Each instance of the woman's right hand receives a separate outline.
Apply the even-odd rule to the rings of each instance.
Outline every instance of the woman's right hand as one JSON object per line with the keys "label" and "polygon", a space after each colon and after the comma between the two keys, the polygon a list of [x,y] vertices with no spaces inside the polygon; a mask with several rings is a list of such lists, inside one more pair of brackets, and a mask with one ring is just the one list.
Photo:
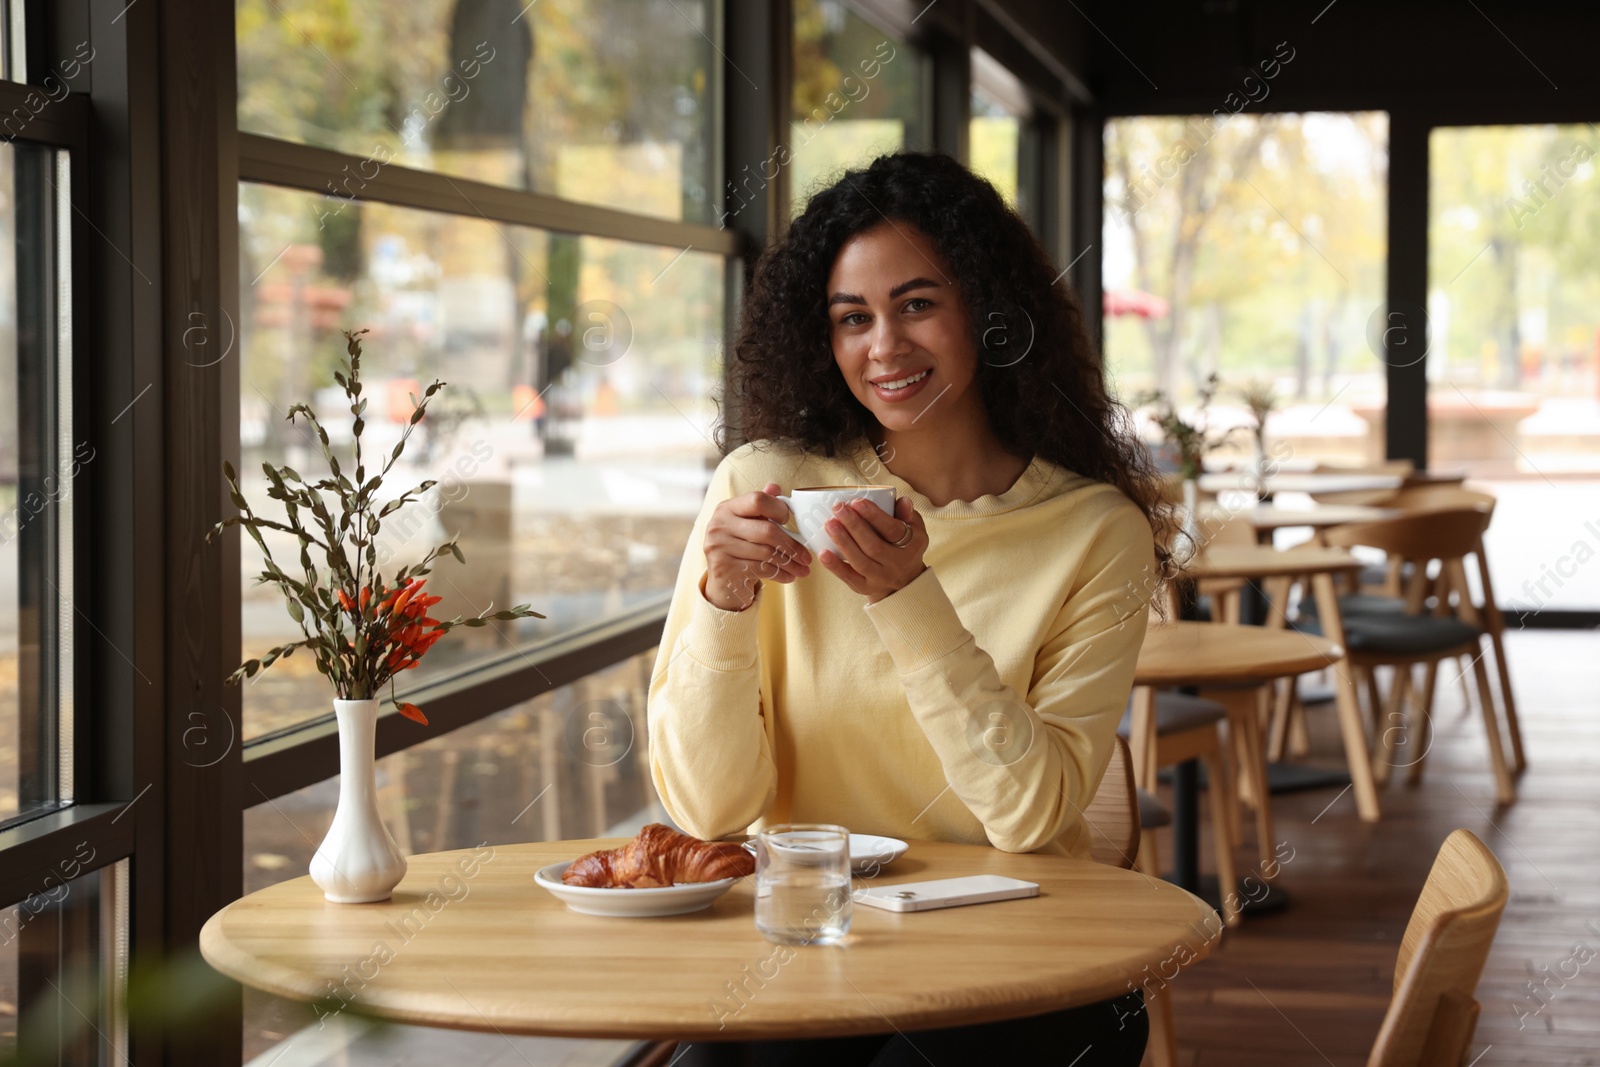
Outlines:
{"label": "woman's right hand", "polygon": [[777,497],[782,487],[770,482],[763,491],[736,496],[717,504],[708,522],[703,546],[708,569],[703,591],[707,600],[716,607],[731,611],[742,610],[752,604],[760,578],[787,583],[810,574],[811,553],[780,525],[789,518],[789,508]]}

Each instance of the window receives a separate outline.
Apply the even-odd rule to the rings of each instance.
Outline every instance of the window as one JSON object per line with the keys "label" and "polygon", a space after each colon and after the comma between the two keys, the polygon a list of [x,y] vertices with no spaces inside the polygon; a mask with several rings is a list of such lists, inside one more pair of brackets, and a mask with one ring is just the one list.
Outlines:
{"label": "window", "polygon": [[74,438],[70,315],[71,267],[66,238],[70,175],[67,153],[19,140],[0,145],[0,382],[0,535],[0,824],[72,802],[73,618],[70,608],[73,588],[73,489],[75,477],[95,451]]}
{"label": "window", "polygon": [[1497,595],[1505,606],[1535,613],[1550,608],[1592,610],[1600,606],[1600,574],[1582,565],[1600,549],[1600,540],[1578,518],[1600,514],[1600,179],[1596,172],[1600,141],[1592,125],[1437,128],[1430,136],[1428,408],[1430,467],[1463,471],[1499,499],[1487,545]]}
{"label": "window", "polygon": [[540,0],[536,3],[457,4],[450,0],[360,0],[332,5],[313,0],[237,0],[239,123],[243,130],[390,163],[671,219],[706,223],[714,210],[712,101],[720,61],[711,44],[717,33],[714,0]]}
{"label": "window", "polygon": [[1004,67],[982,50],[974,49],[971,55],[972,88],[969,133],[969,157],[971,170],[991,181],[1014,208],[1019,207],[1019,175],[1024,136],[1030,109],[1027,93],[1021,82]]}
{"label": "window", "polygon": [[[367,327],[365,375],[376,416],[367,418],[367,445],[388,452],[409,419],[412,395],[436,378],[448,381],[391,477],[394,493],[431,477],[440,483],[422,500],[387,520],[381,554],[388,572],[458,532],[466,566],[447,560],[429,576],[441,619],[526,602],[548,618],[454,632],[405,681],[408,687],[450,676],[668,593],[717,453],[711,441],[723,311],[722,258],[708,253],[550,232],[380,203],[335,201],[299,191],[246,183],[241,189],[241,469],[247,499],[267,504],[263,460],[316,469],[320,459],[309,438],[283,418],[290,405],[331,387],[331,367],[344,349],[340,329]],[[244,734],[248,740],[330,713],[331,690],[310,659],[289,657],[244,686]],[[247,539],[241,544],[245,656],[300,636],[274,587],[256,585],[261,551]],[[348,431],[348,416],[331,404],[324,420],[331,433]]]}
{"label": "window", "polygon": [[80,874],[95,858],[94,849],[82,842],[41,875],[38,889],[10,908],[0,909],[0,1058],[15,1055],[21,1063],[55,1062],[110,1067],[127,1062],[127,1025],[124,994],[128,964],[128,861]]}
{"label": "window", "polygon": [[[0,420],[0,884],[0,1058],[107,1066],[125,1062],[130,1047],[123,1007],[128,951],[131,834],[104,832],[110,821],[100,763],[116,763],[96,732],[79,726],[103,722],[79,704],[87,625],[96,603],[83,524],[92,472],[106,431],[86,418],[83,354],[74,338],[84,279],[97,250],[85,248],[83,162],[90,130],[82,74],[93,55],[87,43],[52,56],[37,26],[25,26],[22,0],[12,0],[0,9],[0,134]],[[112,427],[123,413],[113,407],[104,418]]]}
{"label": "window", "polygon": [[[798,215],[812,194],[851,167],[864,166],[878,155],[904,148],[925,150],[931,147],[931,63],[925,54],[839,0],[794,0],[794,74],[790,138],[782,153],[791,160],[791,212]],[[737,187],[742,176],[729,175]]]}
{"label": "window", "polygon": [[[1359,464],[1383,459],[1386,385],[1383,362],[1368,345],[1368,329],[1384,302],[1387,117],[1381,113],[1118,119],[1107,124],[1103,258],[1106,356],[1121,395],[1130,400],[1146,389],[1160,389],[1182,405],[1191,404],[1208,375],[1216,371],[1224,386],[1213,408],[1213,426],[1252,424],[1237,390],[1255,380],[1272,386],[1279,405],[1267,424],[1268,437],[1304,458]],[[1229,450],[1236,459],[1249,455],[1249,434],[1240,434]]]}

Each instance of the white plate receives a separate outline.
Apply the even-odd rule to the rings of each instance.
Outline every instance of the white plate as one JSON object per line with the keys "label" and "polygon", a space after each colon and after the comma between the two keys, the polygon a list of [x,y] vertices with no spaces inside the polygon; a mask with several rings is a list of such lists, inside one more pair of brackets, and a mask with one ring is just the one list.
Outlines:
{"label": "white plate", "polygon": [[905,841],[888,837],[851,833],[849,837],[852,871],[855,875],[870,875],[897,859],[908,851],[909,847]]}
{"label": "white plate", "polygon": [[571,910],[585,914],[610,917],[657,917],[684,914],[704,909],[729,889],[738,879],[728,878],[702,883],[692,883],[655,888],[601,888],[567,885],[561,879],[572,860],[546,866],[535,873],[536,883],[564,902]]}

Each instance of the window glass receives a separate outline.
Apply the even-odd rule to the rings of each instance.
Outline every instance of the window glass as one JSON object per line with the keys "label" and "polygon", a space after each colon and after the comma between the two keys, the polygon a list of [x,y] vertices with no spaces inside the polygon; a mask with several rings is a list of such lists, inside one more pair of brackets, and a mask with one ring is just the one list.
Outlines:
{"label": "window glass", "polygon": [[[383,820],[405,854],[518,842],[629,835],[650,820],[666,820],[653,791],[647,755],[644,700],[656,653],[653,649],[565,686],[446,734],[431,737],[419,726],[420,744],[377,761],[378,804]],[[244,888],[247,893],[306,873],[312,856],[330,827],[339,794],[337,777],[251,808],[244,813]],[[315,1021],[306,1006],[246,989],[245,1057],[248,1061]]]}
{"label": "window glass", "polygon": [[[1215,430],[1255,425],[1240,390],[1257,383],[1269,389],[1275,406],[1266,423],[1268,452],[1279,462],[1367,464],[1384,458],[1385,366],[1369,343],[1369,325],[1383,313],[1386,250],[1387,116],[1381,113],[1238,114],[1120,119],[1107,123],[1103,261],[1106,357],[1120,395],[1130,401],[1146,390],[1159,389],[1185,409],[1214,371],[1222,383],[1207,420]],[[1211,456],[1210,463],[1245,462],[1252,453],[1252,435],[1244,431]]]}
{"label": "window glass", "polygon": [[14,1055],[21,1064],[76,1064],[109,1067],[129,1062],[124,994],[127,981],[127,860],[84,873],[96,859],[94,848],[85,842],[63,847],[62,854],[40,875],[37,889],[15,905],[0,910],[0,1059],[9,1063]]}
{"label": "window glass", "polygon": [[972,170],[990,181],[1014,208],[1019,207],[1019,172],[1023,133],[1029,111],[1026,91],[1016,77],[982,50],[974,49],[971,58],[971,116],[969,128],[969,163]]}
{"label": "window glass", "polygon": [[[719,382],[724,262],[716,255],[591,237],[576,237],[375,203],[349,202],[336,211],[312,194],[246,183],[241,189],[241,472],[246,500],[269,515],[263,461],[320,471],[313,440],[284,417],[293,403],[312,402],[339,448],[349,448],[349,417],[330,375],[345,347],[339,330],[366,328],[363,376],[370,401],[363,446],[386,456],[412,412],[409,397],[436,378],[447,382],[383,488],[385,496],[432,478],[439,482],[422,501],[386,518],[379,549],[386,575],[457,533],[466,564],[444,559],[429,578],[429,590],[445,598],[432,612],[439,619],[527,602],[548,618],[452,632],[402,681],[410,686],[523,652],[538,639],[558,636],[668,594],[718,453],[711,440]],[[332,688],[309,656],[293,655],[244,684],[244,736],[248,739],[331,711]],[[263,559],[252,540],[242,537],[243,653],[249,659],[301,635],[276,588],[255,584]],[[296,561],[287,535],[268,544],[280,560]]]}
{"label": "window glass", "polygon": [[0,143],[0,824],[71,800],[70,761],[61,757],[70,748],[72,644],[72,562],[70,554],[74,478],[95,453],[86,443],[74,443],[71,413],[70,261],[64,235],[70,180],[67,154],[21,142]]}
{"label": "window glass", "polygon": [[1590,611],[1600,607],[1600,571],[1584,564],[1600,550],[1600,539],[1582,520],[1600,513],[1600,177],[1596,177],[1600,138],[1592,125],[1438,128],[1430,134],[1430,221],[1427,365],[1430,467],[1467,472],[1473,487],[1488,489],[1501,499],[1486,544],[1497,596],[1503,606],[1536,613],[1547,608]]}
{"label": "window glass", "polygon": [[790,138],[769,160],[737,170],[730,166],[728,210],[733,211],[783,165],[791,165],[791,211],[798,215],[813,192],[835,180],[844,169],[865,165],[878,155],[904,148],[925,149],[931,146],[931,63],[922,52],[863,18],[841,0],[794,0],[794,74]]}
{"label": "window glass", "polygon": [[712,217],[713,101],[720,60],[713,46],[715,0],[356,0],[335,4],[312,0],[237,0],[238,124],[245,131],[361,155],[367,164],[327,177],[337,195],[354,195],[380,166],[393,163],[665,218],[705,223]]}

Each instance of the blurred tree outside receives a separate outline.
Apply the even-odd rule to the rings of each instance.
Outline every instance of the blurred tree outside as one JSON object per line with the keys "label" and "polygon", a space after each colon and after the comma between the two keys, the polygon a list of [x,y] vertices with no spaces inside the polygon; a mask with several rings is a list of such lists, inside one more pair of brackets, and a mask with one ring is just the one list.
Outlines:
{"label": "blurred tree outside", "polygon": [[[865,19],[840,0],[795,0],[793,7],[793,80],[789,142],[791,214],[798,215],[815,192],[838,178],[843,169],[868,165],[875,156],[904,148],[926,150],[931,143],[925,83],[930,67],[924,54]],[[728,167],[730,181],[739,181],[745,163],[755,170],[758,161],[741,161]]]}
{"label": "blurred tree outside", "polygon": [[[711,86],[716,56],[705,34],[711,29],[707,0],[543,0],[532,6],[501,0],[237,0],[240,129],[389,161],[626,210],[702,222],[711,219]],[[358,191],[364,174],[329,175],[331,191],[344,195]],[[508,145],[518,157],[509,168],[501,157]]]}
{"label": "blurred tree outside", "polygon": [[[1590,126],[1522,126],[1437,130],[1431,139],[1430,240],[1430,314],[1436,318],[1430,377],[1483,387],[1558,392],[1577,385],[1592,397],[1600,308],[1600,199],[1594,157],[1600,150],[1600,138]],[[1554,390],[1540,387],[1546,377],[1557,383]],[[1587,382],[1573,375],[1586,368]]]}
{"label": "blurred tree outside", "polygon": [[1381,439],[1373,436],[1384,394],[1383,365],[1366,344],[1367,323],[1384,299],[1387,117],[1379,113],[1239,115],[1222,122],[1196,117],[1146,117],[1114,120],[1106,125],[1105,225],[1102,250],[1107,299],[1145,312],[1106,317],[1105,350],[1118,391],[1126,398],[1155,388],[1190,406],[1213,372],[1225,383],[1215,408],[1218,419],[1249,425],[1237,388],[1256,378],[1268,383],[1285,402],[1273,416],[1269,436],[1293,438],[1309,448],[1359,461],[1381,451]]}
{"label": "blurred tree outside", "polygon": [[969,168],[990,181],[1013,208],[1017,205],[1020,138],[1022,122],[1020,118],[990,106],[980,111],[980,105],[988,105],[987,101],[975,94],[973,98],[973,115],[969,127]]}

